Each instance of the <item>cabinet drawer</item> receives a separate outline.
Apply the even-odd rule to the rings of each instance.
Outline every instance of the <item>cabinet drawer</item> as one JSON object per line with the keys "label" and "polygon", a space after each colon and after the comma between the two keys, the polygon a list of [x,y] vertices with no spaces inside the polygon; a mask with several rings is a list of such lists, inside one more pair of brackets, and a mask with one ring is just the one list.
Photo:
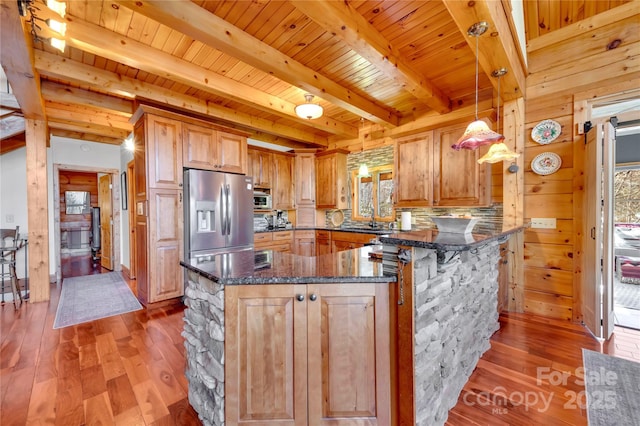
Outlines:
{"label": "cabinet drawer", "polygon": [[278,231],[280,232],[276,232],[272,233],[272,237],[273,241],[291,241],[293,236],[293,231]]}
{"label": "cabinet drawer", "polygon": [[294,235],[296,240],[301,239],[312,239],[316,237],[315,231],[311,230],[304,231],[300,231],[296,230]]}
{"label": "cabinet drawer", "polygon": [[276,242],[274,241],[272,245],[268,247],[274,251],[281,252],[291,252],[291,243],[289,242]]}
{"label": "cabinet drawer", "polygon": [[316,230],[316,238],[319,239],[325,239],[330,240],[331,238],[331,231],[325,230]]}
{"label": "cabinet drawer", "polygon": [[263,232],[265,233],[255,233],[254,236],[254,244],[264,243],[267,242],[271,242],[272,240],[272,233],[268,232]]}
{"label": "cabinet drawer", "polygon": [[332,234],[332,241],[340,241],[356,243],[364,244],[369,242],[377,236],[375,234],[353,233],[347,232],[334,231]]}

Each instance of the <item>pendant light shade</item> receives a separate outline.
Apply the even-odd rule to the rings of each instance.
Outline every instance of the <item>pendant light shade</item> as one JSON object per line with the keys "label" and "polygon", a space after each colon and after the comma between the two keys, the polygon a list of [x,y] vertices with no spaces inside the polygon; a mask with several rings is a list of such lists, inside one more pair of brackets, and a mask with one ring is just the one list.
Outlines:
{"label": "pendant light shade", "polygon": [[483,145],[494,143],[504,140],[504,136],[490,129],[485,121],[477,120],[468,125],[463,135],[452,147],[454,150],[467,149],[474,150]]}
{"label": "pendant light shade", "polygon": [[485,163],[496,163],[502,161],[508,160],[512,160],[520,156],[519,154],[511,151],[506,145],[505,143],[501,142],[492,145],[487,153],[482,157],[478,161],[479,164]]}
{"label": "pendant light shade", "polygon": [[370,176],[367,165],[363,162],[360,166],[359,168],[358,175],[356,176],[361,177],[370,177]]}
{"label": "pendant light shade", "polygon": [[312,103],[314,96],[311,94],[305,94],[304,97],[305,97],[306,103],[299,105],[295,107],[295,114],[301,118],[308,119],[315,119],[321,117],[323,113],[323,109],[320,105]]}
{"label": "pendant light shade", "polygon": [[469,124],[463,134],[452,147],[454,150],[467,149],[474,150],[484,145],[499,142],[503,140],[504,136],[491,130],[486,123],[478,119],[478,37],[485,33],[488,28],[488,24],[483,21],[474,24],[468,29],[467,34],[476,38],[475,73],[475,121]]}
{"label": "pendant light shade", "polygon": [[[514,152],[509,149],[506,144],[501,141],[504,140],[504,135],[499,143],[492,145],[489,150],[484,156],[477,160],[479,164],[486,163],[496,163],[502,161],[516,159],[520,154]],[[492,76],[498,78],[498,93],[497,102],[498,130],[500,130],[500,100],[501,96],[500,85],[500,78],[507,73],[507,68],[501,68],[492,72]]]}

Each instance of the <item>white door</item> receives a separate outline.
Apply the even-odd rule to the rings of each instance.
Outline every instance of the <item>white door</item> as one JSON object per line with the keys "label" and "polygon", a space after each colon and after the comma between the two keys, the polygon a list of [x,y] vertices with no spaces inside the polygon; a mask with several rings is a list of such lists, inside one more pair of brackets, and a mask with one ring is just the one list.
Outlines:
{"label": "white door", "polygon": [[602,271],[603,289],[603,306],[602,310],[603,316],[603,338],[608,340],[612,335],[615,322],[614,319],[614,290],[613,286],[614,280],[614,257],[613,253],[614,249],[613,234],[614,215],[613,214],[614,190],[613,185],[615,170],[615,130],[609,121],[598,125],[603,127],[603,193],[602,204],[603,218],[602,241],[602,251],[603,267]]}
{"label": "white door", "polygon": [[[613,139],[614,131],[610,123],[603,124],[599,123],[587,135],[587,143],[585,157],[585,217],[583,233],[585,239],[584,250],[582,300],[583,322],[596,337],[608,339],[613,329],[613,315],[612,234],[611,230],[612,222],[612,183],[608,172],[613,168]],[[600,291],[603,284],[605,285],[604,291]]]}

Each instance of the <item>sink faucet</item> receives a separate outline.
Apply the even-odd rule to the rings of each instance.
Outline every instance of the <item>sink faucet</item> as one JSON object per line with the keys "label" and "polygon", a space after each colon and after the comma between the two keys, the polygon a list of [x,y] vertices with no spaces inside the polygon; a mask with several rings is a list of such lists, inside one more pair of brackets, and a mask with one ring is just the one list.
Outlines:
{"label": "sink faucet", "polygon": [[372,206],[371,213],[371,221],[369,224],[370,227],[372,228],[376,228],[377,226],[377,224],[375,220],[375,210]]}

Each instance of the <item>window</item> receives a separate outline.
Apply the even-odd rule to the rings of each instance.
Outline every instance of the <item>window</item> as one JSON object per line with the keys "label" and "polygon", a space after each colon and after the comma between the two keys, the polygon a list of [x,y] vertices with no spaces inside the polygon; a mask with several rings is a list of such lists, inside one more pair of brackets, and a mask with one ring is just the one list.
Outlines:
{"label": "window", "polygon": [[90,213],[90,193],[85,191],[65,191],[65,214],[83,214]]}
{"label": "window", "polygon": [[640,223],[640,168],[628,170],[620,170],[615,172],[614,181],[614,215],[616,223]]}
{"label": "window", "polygon": [[388,165],[371,168],[369,177],[359,177],[357,170],[352,171],[353,195],[352,219],[357,220],[370,220],[372,211],[375,211],[375,219],[381,221],[391,221],[395,220],[395,213],[393,207],[392,197],[393,189],[393,169],[391,165]]}

